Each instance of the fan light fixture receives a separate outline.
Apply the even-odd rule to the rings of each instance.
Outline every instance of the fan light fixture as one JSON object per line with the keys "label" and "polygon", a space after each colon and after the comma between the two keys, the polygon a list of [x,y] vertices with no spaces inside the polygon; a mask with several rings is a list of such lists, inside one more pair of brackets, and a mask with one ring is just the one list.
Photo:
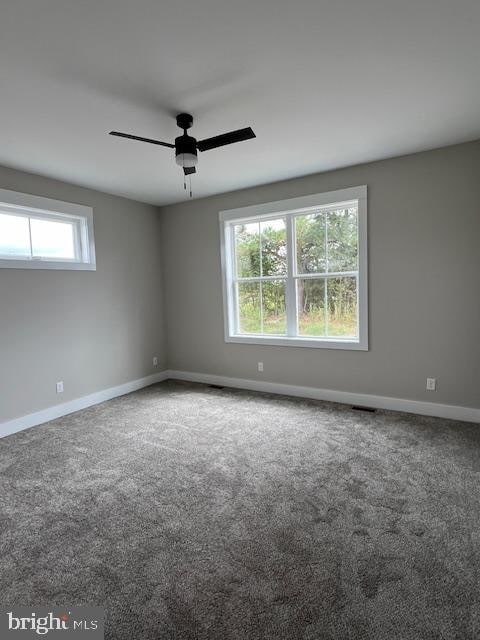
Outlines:
{"label": "fan light fixture", "polygon": [[197,154],[183,153],[176,156],[176,163],[180,166],[185,168],[189,168],[194,167],[198,162]]}

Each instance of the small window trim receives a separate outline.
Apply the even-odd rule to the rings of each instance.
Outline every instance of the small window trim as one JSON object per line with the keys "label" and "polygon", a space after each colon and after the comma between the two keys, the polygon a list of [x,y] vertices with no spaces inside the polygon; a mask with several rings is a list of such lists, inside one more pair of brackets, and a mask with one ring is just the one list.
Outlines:
{"label": "small window trim", "polygon": [[0,188],[0,209],[9,214],[33,219],[54,220],[74,224],[75,242],[75,251],[78,257],[74,259],[64,258],[51,258],[35,257],[27,259],[23,257],[0,257],[0,268],[24,269],[87,270],[96,271],[96,260],[93,221],[93,211],[91,207],[8,190]]}
{"label": "small window trim", "polygon": [[[234,209],[219,212],[221,248],[221,262],[225,342],[230,343],[299,347],[368,351],[368,258],[367,235],[367,185],[362,185],[338,190]],[[234,323],[235,311],[233,296],[233,276],[232,272],[233,258],[232,229],[234,224],[243,223],[260,218],[267,220],[288,214],[299,215],[322,209],[326,210],[353,201],[358,201],[358,338],[347,339],[324,337],[317,338],[293,336],[259,336],[235,333]],[[289,272],[293,268],[289,259]]]}

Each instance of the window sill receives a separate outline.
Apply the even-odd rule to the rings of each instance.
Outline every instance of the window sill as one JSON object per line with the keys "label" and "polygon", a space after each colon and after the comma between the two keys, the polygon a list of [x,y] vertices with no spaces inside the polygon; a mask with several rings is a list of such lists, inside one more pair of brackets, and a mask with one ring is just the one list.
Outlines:
{"label": "window sill", "polygon": [[315,348],[332,349],[355,350],[368,351],[368,343],[366,340],[350,339],[339,339],[335,340],[329,339],[318,339],[294,337],[276,336],[270,336],[266,337],[251,335],[229,335],[225,337],[225,342],[229,343],[248,344],[266,345],[273,346]]}
{"label": "window sill", "polygon": [[81,270],[96,271],[96,263],[71,262],[40,260],[5,259],[0,259],[0,268],[21,269],[49,270],[53,269],[58,270]]}

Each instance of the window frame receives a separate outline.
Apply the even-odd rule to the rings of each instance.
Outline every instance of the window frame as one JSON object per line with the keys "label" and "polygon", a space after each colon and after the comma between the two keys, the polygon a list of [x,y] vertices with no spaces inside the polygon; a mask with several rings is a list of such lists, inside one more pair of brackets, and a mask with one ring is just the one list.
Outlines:
{"label": "window frame", "polygon": [[87,270],[96,271],[96,263],[93,218],[93,209],[87,206],[55,200],[49,198],[2,189],[0,189],[0,212],[32,220],[43,220],[59,222],[73,225],[75,258],[58,258],[34,256],[28,258],[24,256],[17,257],[0,255],[0,268],[24,269]]}
{"label": "window frame", "polygon": [[[367,185],[354,187],[229,210],[220,211],[219,216],[221,247],[221,261],[225,342],[230,343],[354,350],[368,351],[368,258],[367,235]],[[285,217],[286,223],[287,251],[287,275],[267,276],[267,280],[286,280],[286,299],[295,300],[294,304],[286,304],[286,315],[287,331],[297,323],[296,292],[296,279],[305,278],[304,274],[296,274],[296,248],[294,240],[295,216],[318,212],[319,209],[330,210],[354,201],[357,205],[358,246],[357,315],[358,336],[354,338],[328,337],[318,337],[291,335],[278,336],[267,334],[261,335],[236,333],[236,316],[239,308],[235,303],[235,282],[234,271],[235,259],[233,229],[236,224],[260,221]],[[305,277],[331,277],[330,273],[310,275]],[[263,279],[252,277],[244,280],[253,281]]]}

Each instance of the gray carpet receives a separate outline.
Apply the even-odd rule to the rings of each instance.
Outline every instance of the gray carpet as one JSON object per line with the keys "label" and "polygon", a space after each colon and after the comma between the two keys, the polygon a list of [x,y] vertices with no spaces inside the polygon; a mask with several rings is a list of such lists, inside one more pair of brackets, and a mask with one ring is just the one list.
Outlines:
{"label": "gray carpet", "polygon": [[187,384],[166,382],[0,440],[0,572],[1,605],[92,604],[106,607],[107,638],[175,640],[256,640],[471,639],[480,637],[480,426],[385,412],[365,415],[340,405]]}

